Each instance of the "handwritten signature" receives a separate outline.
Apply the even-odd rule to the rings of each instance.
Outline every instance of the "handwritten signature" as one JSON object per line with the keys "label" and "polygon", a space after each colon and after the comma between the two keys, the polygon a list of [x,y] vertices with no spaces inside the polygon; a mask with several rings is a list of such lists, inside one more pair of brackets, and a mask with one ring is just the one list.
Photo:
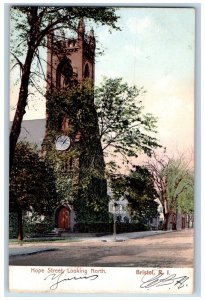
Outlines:
{"label": "handwritten signature", "polygon": [[190,278],[187,276],[183,276],[177,277],[177,275],[176,274],[172,274],[166,277],[162,277],[165,275],[163,274],[159,274],[147,280],[145,280],[146,275],[143,276],[141,280],[142,281],[142,285],[141,283],[140,288],[147,288],[154,287],[152,286],[158,287],[166,285],[172,285],[177,286],[178,289],[180,289],[184,287],[185,286],[185,282]]}
{"label": "handwritten signature", "polygon": [[77,276],[64,278],[62,276],[63,272],[59,274],[55,274],[53,273],[48,275],[48,276],[43,279],[46,280],[50,279],[53,283],[50,287],[50,290],[54,290],[57,289],[60,283],[67,281],[76,280],[74,281],[81,280],[85,280],[83,279],[88,280],[86,279],[92,280],[96,280],[98,277],[98,275],[85,276],[75,277]]}

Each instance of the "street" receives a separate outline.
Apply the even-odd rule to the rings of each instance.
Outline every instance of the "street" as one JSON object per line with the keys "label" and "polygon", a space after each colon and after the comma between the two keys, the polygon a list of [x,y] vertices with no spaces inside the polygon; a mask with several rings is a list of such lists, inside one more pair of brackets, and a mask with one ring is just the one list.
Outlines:
{"label": "street", "polygon": [[187,229],[180,231],[164,232],[159,234],[135,238],[130,236],[128,240],[120,239],[116,241],[103,238],[99,239],[75,241],[67,243],[63,242],[54,243],[41,243],[41,250],[34,252],[36,245],[31,244],[27,245],[28,251],[23,254],[11,255],[9,259],[9,264],[17,266],[82,266],[113,267],[151,267],[160,268],[164,267],[171,268],[189,267],[193,267],[193,258],[194,254],[193,249],[194,248],[193,229]]}

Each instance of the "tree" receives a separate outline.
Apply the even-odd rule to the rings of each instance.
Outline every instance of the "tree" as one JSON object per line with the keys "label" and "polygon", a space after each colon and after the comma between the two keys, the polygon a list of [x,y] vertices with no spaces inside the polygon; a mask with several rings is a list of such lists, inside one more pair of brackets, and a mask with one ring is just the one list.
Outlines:
{"label": "tree", "polygon": [[157,212],[158,205],[154,200],[156,199],[157,195],[156,191],[154,187],[151,175],[147,169],[145,167],[141,166],[135,166],[130,175],[129,183],[131,191],[128,196],[128,199],[133,217],[139,219],[149,221],[149,220],[158,216],[158,210]]}
{"label": "tree", "polygon": [[114,176],[111,182],[111,186],[113,191],[116,198],[117,199],[123,195],[128,201],[129,212],[131,216],[133,221],[138,222],[145,224],[151,219],[158,216],[158,210],[157,212],[158,204],[154,200],[156,199],[157,193],[154,187],[153,182],[151,178],[151,175],[148,170],[144,167],[138,166],[134,166],[134,168],[128,176]]}
{"label": "tree", "polygon": [[[153,182],[155,187],[160,201],[163,207],[164,221],[164,229],[167,230],[169,218],[172,213],[176,213],[183,208],[184,211],[190,209],[187,207],[193,207],[193,198],[190,197],[191,190],[193,190],[194,183],[193,178],[192,171],[190,167],[190,162],[185,159],[183,153],[177,158],[171,157],[173,158],[168,157],[165,152],[160,156],[153,152],[153,159],[151,159],[145,164],[152,176]],[[189,199],[192,203],[186,201]]]}
{"label": "tree", "polygon": [[75,31],[78,31],[78,20],[84,18],[93,21],[102,25],[107,25],[113,28],[117,28],[115,24],[118,18],[115,13],[115,9],[110,7],[78,7],[70,6],[66,7],[48,6],[14,6],[11,10],[13,29],[14,34],[11,38],[11,41],[15,40],[19,43],[11,46],[11,54],[15,60],[15,64],[20,66],[21,73],[20,86],[18,100],[14,118],[10,134],[10,166],[12,166],[15,152],[16,145],[21,129],[21,125],[28,101],[29,87],[31,83],[36,84],[31,79],[32,71],[32,67],[35,58],[40,68],[42,68],[42,63],[39,54],[39,47],[46,47],[46,37],[48,33],[55,30],[68,29]]}
{"label": "tree", "polygon": [[187,215],[188,219],[188,227],[190,227],[190,222],[192,222],[192,226],[193,226],[194,216],[194,174],[191,172],[187,177],[188,184],[186,190],[181,193],[178,200],[179,209],[183,215],[184,214]]}
{"label": "tree", "polygon": [[[105,155],[116,154],[121,154],[128,164],[128,157],[132,156],[137,157],[139,152],[143,152],[150,156],[154,148],[159,147],[158,141],[153,135],[156,131],[156,119],[151,113],[144,114],[142,102],[140,98],[145,92],[143,88],[138,89],[135,85],[130,87],[127,83],[123,83],[121,78],[111,79],[104,79],[104,81],[100,87],[96,88],[95,93],[95,102],[97,109],[99,123],[100,135],[103,150]],[[116,166],[112,161],[112,167]]]}
{"label": "tree", "polygon": [[40,160],[37,152],[29,143],[21,142],[17,144],[17,146],[14,161],[11,169],[10,178],[10,201],[9,208],[10,212],[17,213],[18,217],[18,239],[21,240],[23,239],[23,226],[22,222],[23,218],[23,212],[35,212],[41,215],[47,216],[53,212],[53,210],[57,205],[55,185],[55,179],[53,175],[52,170],[43,162],[45,161]]}

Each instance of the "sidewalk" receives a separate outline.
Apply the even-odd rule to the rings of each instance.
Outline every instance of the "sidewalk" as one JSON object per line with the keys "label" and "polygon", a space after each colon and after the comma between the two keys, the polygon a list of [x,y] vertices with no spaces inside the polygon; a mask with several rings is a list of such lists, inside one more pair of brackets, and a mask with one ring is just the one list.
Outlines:
{"label": "sidewalk", "polygon": [[[55,242],[57,241],[49,242],[49,243],[45,241],[40,242],[36,242],[26,243],[22,242],[18,244],[10,243],[9,246],[9,256],[24,255],[31,255],[37,253],[45,252],[54,251],[60,247],[66,246],[70,244],[69,243],[70,238],[61,241]],[[91,241],[112,242],[120,242],[125,241],[131,239],[143,238],[144,237],[156,235],[170,232],[168,231],[161,231],[157,230],[159,231],[150,231],[134,232],[117,234],[116,237],[112,235],[107,235],[99,237],[82,236],[80,237],[72,237],[72,242],[74,241],[79,242],[86,241],[93,242]]]}
{"label": "sidewalk", "polygon": [[109,235],[102,237],[98,238],[99,240],[106,241],[115,241],[113,240],[120,241],[125,241],[129,239],[134,239],[141,238],[149,236],[153,236],[154,235],[166,233],[171,232],[169,231],[163,231],[159,230],[155,231],[154,230],[152,231],[147,231],[135,232],[125,233],[117,234],[116,236],[116,240],[115,237],[113,235]]}

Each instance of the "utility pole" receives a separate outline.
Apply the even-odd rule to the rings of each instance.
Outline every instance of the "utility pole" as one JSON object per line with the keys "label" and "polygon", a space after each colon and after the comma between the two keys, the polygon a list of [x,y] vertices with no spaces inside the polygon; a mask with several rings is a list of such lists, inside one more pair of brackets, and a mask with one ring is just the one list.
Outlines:
{"label": "utility pole", "polygon": [[114,207],[113,222],[113,232],[114,240],[116,241],[117,240],[116,237],[116,209],[118,205],[118,203],[114,202]]}

